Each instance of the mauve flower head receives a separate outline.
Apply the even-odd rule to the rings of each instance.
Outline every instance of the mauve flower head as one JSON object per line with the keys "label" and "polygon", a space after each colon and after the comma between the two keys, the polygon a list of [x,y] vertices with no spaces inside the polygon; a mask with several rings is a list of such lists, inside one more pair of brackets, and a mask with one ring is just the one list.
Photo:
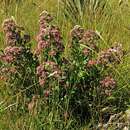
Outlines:
{"label": "mauve flower head", "polygon": [[21,47],[13,46],[9,46],[4,49],[4,54],[0,56],[2,57],[0,57],[2,61],[3,60],[5,62],[11,63],[15,61],[18,55],[19,56],[21,53],[22,55],[22,49],[24,48]]}
{"label": "mauve flower head", "polygon": [[14,46],[15,45],[17,41],[16,37],[16,33],[14,32],[13,32],[9,31],[11,32],[6,32],[5,36],[6,34],[5,38],[6,36],[6,44],[12,46]]}
{"label": "mauve flower head", "polygon": [[14,36],[12,34],[12,38],[7,38],[6,40],[6,44],[12,46],[16,45],[17,40],[15,39],[17,38],[13,38]]}
{"label": "mauve flower head", "polygon": [[14,20],[12,19],[7,19],[5,20],[4,21],[2,26],[3,28],[5,33],[11,31],[15,31],[16,29],[16,24]]}
{"label": "mauve flower head", "polygon": [[123,45],[119,44],[106,50],[101,52],[99,55],[98,59],[98,63],[101,64],[105,65],[109,63],[114,63],[112,62],[117,63],[119,63],[121,59],[122,58],[124,53],[122,47],[122,46]]}
{"label": "mauve flower head", "polygon": [[100,82],[101,86],[106,89],[112,89],[116,86],[116,82],[115,81],[112,77],[108,76],[107,76],[102,80]]}
{"label": "mauve flower head", "polygon": [[39,65],[36,69],[36,74],[39,76],[41,76],[43,71],[44,71],[43,65]]}
{"label": "mauve flower head", "polygon": [[93,50],[98,52],[99,50],[97,46],[97,41],[99,38],[98,34],[94,31],[92,30],[88,30],[86,31],[85,31],[82,38],[79,42],[85,44],[86,45]]}
{"label": "mauve flower head", "polygon": [[72,38],[76,38],[77,40],[81,40],[83,36],[84,32],[84,29],[82,28],[78,25],[74,26],[75,27],[71,30],[71,34]]}
{"label": "mauve flower head", "polygon": [[109,52],[114,53],[114,55],[118,57],[120,59],[122,56],[123,58],[124,52],[122,46],[122,44],[117,44],[116,42],[117,46],[116,44],[115,46],[110,48],[109,51]]}
{"label": "mauve flower head", "polygon": [[49,42],[50,40],[50,34],[48,29],[44,29],[44,30],[43,32],[43,28],[41,32],[41,29],[39,33],[37,36],[37,41],[38,43],[44,41],[45,41]]}
{"label": "mauve flower head", "polygon": [[94,41],[92,40],[96,40],[100,38],[99,37],[95,31],[91,30],[86,30],[88,31],[85,31],[82,38],[80,42],[90,43]]}
{"label": "mauve flower head", "polygon": [[46,41],[40,41],[39,43],[38,41],[37,49],[42,51],[44,49],[49,47],[49,43]]}
{"label": "mauve flower head", "polygon": [[43,27],[45,28],[40,28],[40,34],[39,34],[42,38],[44,33],[44,35],[49,35],[50,32],[48,31],[50,31],[49,28],[50,27]]}
{"label": "mauve flower head", "polygon": [[40,24],[44,24],[46,22],[51,22],[53,19],[51,15],[46,11],[43,11],[40,15]]}
{"label": "mauve flower head", "polygon": [[45,49],[49,47],[50,45],[50,27],[43,24],[45,23],[46,25],[46,20],[44,15],[42,16],[41,14],[40,21],[41,21],[40,24],[40,29],[36,39],[38,43],[37,47],[36,51],[37,49],[36,54],[39,55],[43,50],[44,49]]}
{"label": "mauve flower head", "polygon": [[4,49],[4,54],[7,55],[14,55],[12,56],[17,55],[21,54],[21,53],[23,49],[22,47],[12,46],[14,47],[11,46],[9,46]]}
{"label": "mauve flower head", "polygon": [[64,47],[62,43],[62,39],[60,31],[58,27],[56,26],[51,25],[48,23],[52,21],[52,17],[51,16],[48,12],[45,11],[44,10],[40,16],[40,28],[39,32],[37,36],[37,41],[38,43],[36,51],[36,54],[39,55],[41,54],[43,50],[45,50],[49,48],[52,49],[52,46],[56,47],[57,50],[61,52],[63,51]]}
{"label": "mauve flower head", "polygon": [[46,70],[45,69],[43,65],[42,64],[40,65],[36,68],[36,73],[39,77],[44,78],[48,77],[47,76]]}
{"label": "mauve flower head", "polygon": [[12,63],[15,59],[16,58],[12,55],[1,55],[0,58],[1,60],[8,63]]}
{"label": "mauve flower head", "polygon": [[57,43],[61,43],[61,39],[62,39],[61,35],[60,30],[58,27],[54,26],[52,26],[50,32],[52,36]]}
{"label": "mauve flower head", "polygon": [[55,62],[51,61],[46,61],[48,62],[44,62],[44,65],[48,71],[53,77],[58,78],[59,78],[62,73],[61,72],[60,68],[59,67]]}
{"label": "mauve flower head", "polygon": [[51,26],[50,35],[51,33],[51,38],[53,39],[54,45],[58,50],[62,52],[64,49],[63,43],[62,42],[62,38],[60,30],[57,26]]}
{"label": "mauve flower head", "polygon": [[43,28],[41,32],[41,29],[40,32],[37,37],[37,41],[38,43],[37,48],[37,52],[40,52],[36,54],[40,54],[41,53],[43,49],[48,48],[50,44],[50,37],[48,29],[44,29],[44,30],[43,32]]}
{"label": "mauve flower head", "polygon": [[45,86],[44,85],[46,81],[47,75],[47,73],[43,65],[42,64],[40,65],[36,68],[36,73],[39,78],[39,83],[41,86]]}
{"label": "mauve flower head", "polygon": [[43,40],[48,41],[50,40],[50,29],[48,28],[43,28],[45,29],[40,29],[40,31],[37,37],[37,40],[38,42]]}
{"label": "mauve flower head", "polygon": [[16,35],[10,31],[11,32],[8,32],[5,34],[6,38],[11,39],[15,39],[16,37]]}
{"label": "mauve flower head", "polygon": [[14,20],[12,19],[6,19],[3,23],[3,29],[5,33],[6,37],[6,43],[7,45],[11,45],[11,46],[15,45],[17,40],[16,37],[16,31],[15,33],[16,29],[16,24]]}
{"label": "mauve flower head", "polygon": [[11,63],[15,61],[18,56],[22,54],[23,48],[21,47],[13,46],[9,46],[4,49],[4,54],[1,55],[0,58],[2,60],[5,62]]}

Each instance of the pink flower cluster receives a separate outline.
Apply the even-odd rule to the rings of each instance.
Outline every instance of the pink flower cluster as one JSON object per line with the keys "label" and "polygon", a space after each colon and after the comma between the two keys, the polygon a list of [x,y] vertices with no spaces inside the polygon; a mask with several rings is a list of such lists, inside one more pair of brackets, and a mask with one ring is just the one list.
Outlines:
{"label": "pink flower cluster", "polygon": [[12,46],[16,44],[16,31],[15,33],[16,28],[16,24],[14,20],[12,19],[6,19],[3,23],[3,29],[6,35],[6,44]]}
{"label": "pink flower cluster", "polygon": [[[51,15],[46,11],[43,11],[40,15],[40,21],[39,19],[40,25],[40,27],[44,28],[46,24],[52,21],[53,19]],[[42,25],[43,25],[43,26],[42,27]]]}
{"label": "pink flower cluster", "polygon": [[39,78],[39,84],[42,86],[44,86],[46,82],[47,78],[51,77],[58,78],[60,77],[61,73],[61,71],[58,66],[55,62],[54,62],[49,61],[45,62],[37,67],[36,71],[37,69],[37,72],[36,73]]}
{"label": "pink flower cluster", "polygon": [[49,47],[50,43],[50,40],[49,29],[45,28],[47,29],[44,29],[40,30],[40,32],[37,37],[37,41],[38,43],[37,47],[37,51],[40,52],[44,49]]}
{"label": "pink flower cluster", "polygon": [[81,42],[90,43],[92,43],[95,38],[96,41],[99,37],[95,31],[91,30],[86,30],[83,35],[82,40],[81,38]]}
{"label": "pink flower cluster", "polygon": [[115,81],[112,77],[108,76],[106,77],[102,80],[100,82],[101,86],[106,89],[112,89],[116,86],[116,82]]}
{"label": "pink flower cluster", "polygon": [[44,63],[47,68],[47,69],[50,73],[50,75],[51,73],[53,77],[58,78],[60,77],[61,73],[61,71],[59,67],[55,62],[49,61]]}
{"label": "pink flower cluster", "polygon": [[8,63],[12,63],[14,60],[14,56],[12,55],[1,55],[0,58],[1,60]]}
{"label": "pink flower cluster", "polygon": [[[36,54],[39,54],[47,48],[51,48],[52,50],[52,44],[58,51],[62,51],[63,50],[62,39],[59,28],[55,26],[52,26],[49,24],[52,20],[53,19],[49,13],[45,11],[43,11],[40,16],[40,28],[38,36],[37,34],[37,38],[38,46],[37,44]],[[53,55],[52,53],[52,52],[50,52],[53,56],[54,53],[55,56],[56,50],[55,53],[53,49],[53,51]]]}
{"label": "pink flower cluster", "polygon": [[[36,50],[36,54],[39,55],[43,52],[44,52],[48,53],[46,54],[45,55],[52,57],[56,56],[60,52],[62,52],[64,48],[62,43],[62,39],[60,31],[60,29],[56,26],[51,25],[50,23],[53,19],[50,14],[46,11],[44,11],[40,14],[40,18],[39,25],[40,23],[40,28],[39,32],[37,36],[37,40],[38,44]],[[37,69],[37,75],[39,78],[39,84],[42,86],[44,86],[47,80],[47,78],[51,77],[58,78],[60,74],[60,70],[58,66],[55,62],[51,61],[48,59],[44,60],[46,61],[42,61],[43,63],[38,66]],[[43,53],[43,58],[44,56],[44,54]]]}
{"label": "pink flower cluster", "polygon": [[40,28],[39,32],[37,36],[37,40],[38,44],[37,46],[36,53],[39,54],[41,53],[43,49],[48,48],[50,44],[50,31],[49,22],[53,21],[52,20],[52,18],[48,12],[44,11],[40,14],[40,21],[39,19]]}
{"label": "pink flower cluster", "polygon": [[105,65],[109,63],[113,63],[114,62],[119,63],[121,59],[123,56],[123,51],[122,46],[123,45],[119,44],[114,47],[112,47],[106,50],[107,51],[102,51],[99,56],[98,59],[98,63],[101,64]]}
{"label": "pink flower cluster", "polygon": [[39,77],[46,78],[47,77],[47,73],[45,68],[44,65],[43,66],[42,64],[38,66],[37,69],[37,73],[36,73]]}
{"label": "pink flower cluster", "polygon": [[45,82],[47,78],[47,73],[43,65],[39,65],[37,68],[36,73],[39,78],[39,83],[41,86],[45,85]]}
{"label": "pink flower cluster", "polygon": [[12,55],[10,54],[15,55],[19,55],[22,51],[22,49],[24,48],[15,46],[11,47],[13,46],[9,46],[4,49],[4,53],[7,54]]}
{"label": "pink flower cluster", "polygon": [[50,34],[51,36],[54,41],[52,42],[54,42],[54,46],[59,50],[57,51],[63,51],[64,47],[62,43],[62,39],[61,35],[60,30],[59,28],[55,26],[51,26]]}
{"label": "pink flower cluster", "polygon": [[81,40],[83,36],[84,32],[84,30],[81,26],[78,25],[74,26],[74,27],[71,31],[71,36],[72,38],[76,38],[77,40]]}
{"label": "pink flower cluster", "polygon": [[101,86],[103,90],[102,92],[106,95],[109,96],[111,96],[112,92],[112,91],[116,86],[116,82],[111,76],[107,76],[102,80],[100,82]]}
{"label": "pink flower cluster", "polygon": [[96,43],[99,38],[98,34],[94,31],[92,30],[86,30],[83,35],[82,40],[81,38],[80,43],[82,43],[86,45],[90,48],[94,50],[98,50]]}
{"label": "pink flower cluster", "polygon": [[12,63],[15,59],[16,61],[16,59],[22,52],[23,48],[21,47],[13,46],[9,46],[4,49],[4,54],[0,56],[1,60],[6,61],[4,62]]}
{"label": "pink flower cluster", "polygon": [[85,56],[88,56],[92,50],[97,51],[99,50],[97,46],[97,41],[100,37],[99,36],[95,31],[91,30],[86,30],[81,27],[78,25],[74,26],[74,27],[71,31],[71,36],[73,41],[75,39],[77,43],[78,41],[79,45],[81,44],[87,47],[88,48],[83,48],[83,49],[82,51]]}

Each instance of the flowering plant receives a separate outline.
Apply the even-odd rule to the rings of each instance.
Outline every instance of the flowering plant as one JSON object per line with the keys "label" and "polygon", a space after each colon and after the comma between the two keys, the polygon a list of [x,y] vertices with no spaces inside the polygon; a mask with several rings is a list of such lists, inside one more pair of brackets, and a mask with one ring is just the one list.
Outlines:
{"label": "flowering plant", "polygon": [[[97,125],[100,121],[109,120],[111,113],[102,112],[103,107],[115,107],[115,100],[108,101],[110,97],[115,96],[114,92],[118,86],[116,79],[110,74],[110,70],[109,65],[119,64],[124,54],[121,44],[118,44],[104,51],[100,52],[98,47],[98,43],[100,43],[100,37],[95,30],[86,30],[78,25],[73,28],[70,33],[70,42],[69,48],[70,52],[69,56],[64,56],[64,45],[62,35],[59,28],[51,23],[53,19],[51,15],[48,12],[44,11],[40,14],[40,19],[39,23],[40,25],[39,30],[36,41],[37,41],[37,45],[35,50],[33,53],[31,46],[31,40],[29,35],[25,34],[23,29],[19,27],[13,19],[9,19],[5,20],[3,24],[3,29],[6,37],[6,48],[2,51],[0,56],[1,64],[0,79],[4,79],[6,84],[13,89],[11,89],[13,94],[21,91],[26,90],[26,96],[31,99],[29,104],[28,102],[28,107],[29,111],[32,111],[40,95],[41,100],[43,98],[44,103],[40,106],[43,110],[44,108],[43,104],[50,106],[55,102],[59,104],[66,111],[62,116],[67,120],[71,114],[73,116],[78,120],[80,119],[81,123],[87,120],[88,122],[94,119],[93,126],[95,122]],[[118,111],[113,111],[114,114]],[[48,106],[48,111],[50,109]],[[106,119],[106,114],[108,116]]]}

